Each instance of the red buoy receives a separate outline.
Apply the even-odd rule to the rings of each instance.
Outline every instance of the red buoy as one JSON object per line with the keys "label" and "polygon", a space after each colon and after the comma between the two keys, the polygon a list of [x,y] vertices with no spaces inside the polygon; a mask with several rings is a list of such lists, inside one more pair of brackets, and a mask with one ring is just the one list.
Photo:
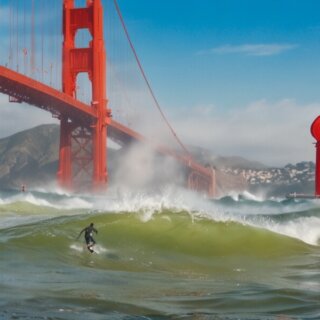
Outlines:
{"label": "red buoy", "polygon": [[316,139],[316,157],[315,176],[315,194],[316,196],[320,196],[320,116],[318,116],[314,121],[311,126],[311,132],[312,136]]}

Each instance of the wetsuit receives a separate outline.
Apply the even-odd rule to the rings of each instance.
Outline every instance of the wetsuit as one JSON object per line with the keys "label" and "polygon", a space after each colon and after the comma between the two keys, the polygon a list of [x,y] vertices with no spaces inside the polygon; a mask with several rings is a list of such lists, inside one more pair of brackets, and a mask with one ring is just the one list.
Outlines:
{"label": "wetsuit", "polygon": [[95,240],[93,238],[93,232],[98,233],[98,232],[94,227],[92,223],[91,225],[85,228],[80,232],[79,237],[84,231],[85,233],[85,235],[84,235],[88,250],[91,252],[93,252],[92,246],[96,244]]}

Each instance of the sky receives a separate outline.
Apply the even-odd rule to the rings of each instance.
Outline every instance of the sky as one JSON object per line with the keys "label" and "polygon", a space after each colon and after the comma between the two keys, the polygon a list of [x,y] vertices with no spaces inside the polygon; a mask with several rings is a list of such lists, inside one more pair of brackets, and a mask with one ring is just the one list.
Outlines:
{"label": "sky", "polygon": [[[231,156],[235,155],[262,162],[271,166],[278,166],[301,161],[313,161],[315,157],[314,140],[310,134],[310,125],[320,112],[320,1],[312,0],[175,0],[118,0],[127,27],[148,78],[161,106],[181,140],[187,145],[197,145],[208,149],[217,155]],[[52,118],[43,112],[30,107],[9,105],[6,97],[0,95],[0,137],[7,136],[15,131],[41,123],[53,122]],[[1,7],[0,16],[7,4],[8,0],[0,0]],[[31,116],[26,118],[24,111],[27,107]],[[6,35],[2,35],[3,42]]]}

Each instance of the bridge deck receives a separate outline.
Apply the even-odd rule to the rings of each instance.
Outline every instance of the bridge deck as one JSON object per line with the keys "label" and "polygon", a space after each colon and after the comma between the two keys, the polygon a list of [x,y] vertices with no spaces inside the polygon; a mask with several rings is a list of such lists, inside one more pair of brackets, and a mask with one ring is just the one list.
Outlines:
{"label": "bridge deck", "polygon": [[[10,96],[14,98],[18,101],[26,103],[50,112],[57,117],[64,115],[81,122],[85,125],[89,126],[96,117],[95,110],[88,105],[77,100],[64,93],[35,80],[0,65],[0,92]],[[155,145],[144,136],[112,119],[108,127],[108,136],[118,142],[126,143],[134,140],[149,144],[153,148],[158,152],[163,155],[172,157],[191,170],[193,170],[205,176],[211,176],[211,170],[195,162],[191,157],[181,155],[170,149],[164,146]]]}
{"label": "bridge deck", "polygon": [[76,100],[64,93],[26,76],[2,66],[0,66],[0,92],[8,95],[14,98],[18,101],[26,103],[48,111],[57,116],[66,115],[73,119],[87,122],[96,117],[95,110],[89,106],[81,102]]}

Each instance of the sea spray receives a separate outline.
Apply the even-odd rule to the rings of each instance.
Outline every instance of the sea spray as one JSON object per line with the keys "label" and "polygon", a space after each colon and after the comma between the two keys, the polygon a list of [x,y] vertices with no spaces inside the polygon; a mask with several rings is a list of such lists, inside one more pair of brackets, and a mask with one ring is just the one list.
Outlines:
{"label": "sea spray", "polygon": [[[17,192],[0,193],[0,318],[12,317],[28,319],[45,316],[49,318],[74,319],[124,319],[145,317],[149,319],[201,317],[205,319],[215,318],[228,319],[277,319],[283,315],[296,319],[304,318],[315,319],[319,318],[319,206],[318,202],[307,200],[266,199],[262,201],[246,195],[209,200],[191,193],[168,188],[161,194],[131,193],[102,196],[60,194],[53,192],[30,191],[23,195]],[[79,232],[92,221],[97,228],[97,254],[88,252],[83,238],[77,239]]]}

